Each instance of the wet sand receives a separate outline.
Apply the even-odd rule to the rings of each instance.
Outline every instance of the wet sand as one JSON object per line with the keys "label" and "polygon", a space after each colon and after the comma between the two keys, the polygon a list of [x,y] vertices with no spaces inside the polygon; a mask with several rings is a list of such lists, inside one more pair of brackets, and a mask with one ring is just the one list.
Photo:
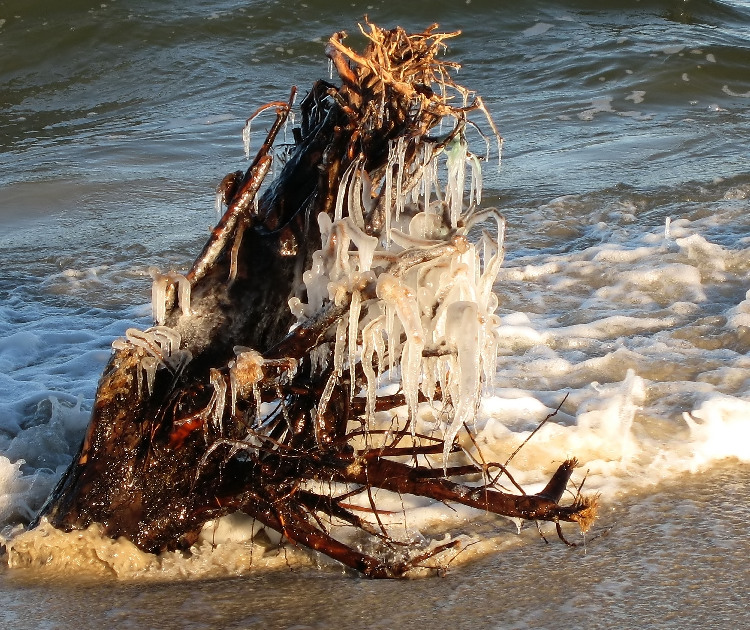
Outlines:
{"label": "wet sand", "polygon": [[[713,469],[680,478],[607,505],[585,548],[568,549],[551,532],[545,545],[532,525],[523,530],[517,545],[466,564],[451,567],[447,576],[400,581],[371,581],[328,565],[322,569],[289,566],[277,571],[257,570],[236,578],[176,582],[126,581],[79,576],[50,576],[41,571],[20,570],[0,572],[0,592],[5,603],[0,612],[0,621],[5,628],[98,628],[104,626],[123,628],[390,628],[409,627],[452,628],[680,628],[745,627],[750,621],[746,600],[750,574],[746,561],[750,551],[746,527],[750,511],[746,498],[750,489],[750,467],[728,460]],[[494,521],[499,530],[510,530],[508,522]]]}

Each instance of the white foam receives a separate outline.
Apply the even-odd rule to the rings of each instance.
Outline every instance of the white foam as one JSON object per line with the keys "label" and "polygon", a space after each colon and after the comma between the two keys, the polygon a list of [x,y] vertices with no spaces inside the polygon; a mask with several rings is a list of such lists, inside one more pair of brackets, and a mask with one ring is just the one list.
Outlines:
{"label": "white foam", "polygon": [[699,408],[683,415],[690,431],[690,454],[686,463],[689,470],[695,472],[718,460],[729,458],[735,458],[743,462],[750,462],[750,401],[717,394],[702,403]]}
{"label": "white foam", "polygon": [[32,474],[24,475],[20,468],[24,464],[23,460],[18,460],[12,463],[6,456],[0,456],[0,507],[0,523],[7,523],[22,520],[27,521],[32,518],[54,485],[55,481],[52,475],[37,471]]}
{"label": "white foam", "polygon": [[29,331],[21,331],[4,338],[0,338],[0,373],[8,373],[14,370],[27,366],[33,363],[39,355],[43,348],[43,342],[39,335]]}
{"label": "white foam", "polygon": [[542,22],[537,22],[537,23],[523,31],[522,34],[527,37],[532,37],[544,34],[553,28],[553,24]]}
{"label": "white foam", "polygon": [[615,111],[612,106],[612,97],[598,97],[591,100],[592,107],[583,111],[578,114],[578,118],[585,121],[589,121],[593,120],[596,114],[604,112],[613,112]]}
{"label": "white foam", "polygon": [[736,329],[742,326],[750,328],[750,290],[748,290],[745,297],[746,299],[742,301],[735,307],[731,309],[727,312],[727,326],[729,326]]}
{"label": "white foam", "polygon": [[631,94],[625,97],[625,100],[631,100],[635,104],[642,103],[647,92],[640,90],[633,90]]}
{"label": "white foam", "polygon": [[727,85],[722,85],[722,92],[730,96],[745,98],[750,98],[750,91],[744,92],[738,92],[732,89]]}

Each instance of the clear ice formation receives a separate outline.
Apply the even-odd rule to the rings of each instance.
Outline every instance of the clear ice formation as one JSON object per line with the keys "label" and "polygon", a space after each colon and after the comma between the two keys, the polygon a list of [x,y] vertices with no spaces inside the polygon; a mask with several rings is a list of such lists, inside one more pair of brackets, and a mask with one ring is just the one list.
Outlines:
{"label": "clear ice formation", "polygon": [[190,315],[191,284],[188,279],[183,275],[175,272],[161,273],[155,268],[151,268],[149,272],[153,280],[152,285],[152,315],[154,320],[158,326],[163,325],[166,319],[168,289],[173,286],[177,288],[177,299],[183,315]]}
{"label": "clear ice formation", "polygon": [[180,349],[181,339],[180,334],[172,328],[163,325],[166,319],[168,292],[171,286],[176,288],[177,300],[183,316],[190,315],[191,284],[184,275],[173,272],[164,274],[152,267],[149,272],[153,279],[152,286],[152,314],[156,325],[144,331],[133,328],[126,330],[125,339],[116,339],[112,344],[113,350],[125,350],[133,352],[139,357],[137,372],[137,381],[139,394],[143,391],[144,375],[148,395],[152,394],[154,386],[157,370],[166,369],[174,376],[179,376],[193,357],[187,348]]}
{"label": "clear ice formation", "polygon": [[[324,212],[317,217],[323,247],[313,254],[311,266],[303,275],[307,302],[295,297],[289,301],[290,311],[301,321],[314,317],[331,303],[349,310],[326,334],[324,342],[309,353],[310,369],[314,374],[333,367],[316,409],[320,426],[335,386],[349,370],[350,397],[365,396],[365,425],[373,426],[378,388],[384,377],[399,383],[406,403],[406,421],[413,436],[420,431],[420,393],[443,419],[443,467],[447,467],[451,446],[463,427],[471,425],[485,385],[492,386],[497,352],[498,300],[492,289],[503,260],[505,220],[495,208],[479,209],[482,192],[480,159],[471,153],[462,131],[443,146],[402,137],[390,143],[386,170],[375,183],[359,157],[343,173],[332,218]],[[180,336],[165,325],[167,303],[174,291],[183,316],[190,315],[190,284],[184,275],[152,269],[152,315],[157,325],[145,331],[128,329],[126,339],[113,342],[114,349],[129,348],[139,354],[138,386],[152,392],[158,368],[178,374],[191,359],[187,350],[180,350]],[[270,362],[252,348],[237,347],[226,378],[220,370],[212,369],[210,377],[214,392],[204,418],[222,436],[222,421],[227,405],[232,414],[238,398],[256,400],[256,423],[262,422],[259,385]],[[486,220],[494,220],[494,231],[482,230],[476,243],[468,242],[469,231]],[[383,228],[379,234],[368,233],[367,218],[381,211]],[[359,364],[364,375],[364,392],[359,392],[354,372]],[[293,375],[297,365],[282,365]],[[471,170],[466,202],[467,166]],[[415,158],[407,162],[409,150]]]}
{"label": "clear ice formation", "polygon": [[166,369],[174,376],[178,376],[192,359],[190,351],[186,349],[180,349],[181,338],[178,332],[169,327],[157,325],[144,331],[133,328],[126,329],[125,339],[120,338],[113,341],[112,346],[113,350],[128,350],[134,352],[139,358],[137,373],[138,390],[140,395],[143,388],[143,377],[145,373],[147,390],[150,396],[153,390],[157,369]]}
{"label": "clear ice formation", "polygon": [[[498,317],[494,314],[499,302],[492,289],[503,260],[505,219],[495,208],[478,209],[482,193],[480,160],[470,153],[462,132],[439,151],[434,144],[401,137],[390,144],[387,165],[377,190],[361,159],[355,159],[342,176],[333,218],[322,212],[318,219],[323,247],[314,253],[311,266],[303,275],[308,300],[290,299],[290,310],[301,321],[313,317],[330,303],[350,307],[347,315],[330,329],[324,344],[311,353],[312,371],[326,368],[321,363],[333,345],[333,369],[318,406],[318,417],[326,410],[334,385],[360,363],[365,382],[363,395],[357,391],[356,379],[350,376],[350,396],[364,395],[366,426],[373,426],[377,389],[386,372],[389,380],[398,380],[406,402],[407,418],[413,436],[419,429],[420,392],[444,417],[444,468],[454,440],[463,426],[472,423],[484,384],[490,384],[495,371]],[[441,256],[425,255],[420,263],[420,254],[451,243],[457,237],[466,237],[475,224],[494,218],[494,232],[483,230],[475,245],[464,238],[465,247],[446,247]],[[375,211],[377,204],[383,204],[383,228],[380,234],[367,234],[364,219]],[[398,261],[412,255],[416,263],[399,266]],[[409,148],[418,156],[409,165],[405,159]],[[471,169],[466,207],[466,168]]]}

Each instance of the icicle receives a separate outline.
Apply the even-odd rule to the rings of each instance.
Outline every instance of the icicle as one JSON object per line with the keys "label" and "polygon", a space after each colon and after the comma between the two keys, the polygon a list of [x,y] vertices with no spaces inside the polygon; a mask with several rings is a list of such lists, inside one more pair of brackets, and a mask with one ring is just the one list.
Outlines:
{"label": "icicle", "polygon": [[183,315],[190,315],[192,311],[190,310],[191,290],[191,284],[183,274],[172,272],[167,275],[170,281],[177,285],[178,289],[178,301]]}
{"label": "icicle", "polygon": [[238,396],[239,385],[236,370],[236,361],[230,361],[228,364],[229,369],[230,391],[230,415],[234,415],[236,407],[236,403]]}
{"label": "icicle", "polygon": [[305,306],[298,297],[293,297],[288,300],[288,304],[291,314],[299,320],[303,319],[307,316]]}
{"label": "icicle", "polygon": [[[222,422],[226,400],[226,394],[227,386],[223,376],[219,370],[215,368],[211,368],[209,374],[211,384],[214,388],[214,395],[212,396],[211,415],[211,421],[215,430],[219,435],[223,435],[223,427]],[[231,413],[234,414],[234,406]]]}
{"label": "icicle", "polygon": [[181,337],[179,333],[172,328],[164,326],[155,326],[146,330],[143,334],[150,334],[154,340],[158,343],[164,355],[169,356],[180,347]]}
{"label": "icicle", "polygon": [[467,151],[466,141],[460,133],[446,149],[448,174],[447,177],[447,187],[446,200],[449,204],[450,216],[450,224],[452,228],[456,229],[463,207],[463,201],[465,174],[465,166]]}
{"label": "icicle", "polygon": [[487,231],[483,230],[480,239],[480,244],[482,248],[482,269],[483,273],[487,271],[488,266],[491,259],[495,253],[495,248],[494,243]]}
{"label": "icicle", "polygon": [[430,152],[428,149],[428,145],[423,143],[421,146],[421,160],[422,174],[420,180],[420,184],[421,194],[425,209],[428,208],[431,194],[431,182],[429,181],[430,159],[429,160]]}
{"label": "icicle", "polygon": [[389,142],[389,149],[385,175],[385,198],[384,202],[385,224],[385,249],[390,250],[390,235],[392,219],[393,193],[393,169],[395,162],[394,142]]}
{"label": "icicle", "polygon": [[[433,189],[436,197],[436,206],[440,203],[441,199],[440,190],[438,183],[438,168],[439,160],[435,157],[430,157],[430,163],[427,170],[428,182],[427,186],[431,196]],[[428,213],[431,211],[432,203],[425,201],[425,209]]]}
{"label": "icicle", "polygon": [[357,226],[351,218],[347,218],[347,235],[357,248],[359,261],[359,273],[365,273],[370,271],[375,251],[379,242],[378,238],[373,236],[368,235]]}
{"label": "icicle", "polygon": [[331,234],[332,228],[333,223],[329,215],[325,212],[320,212],[317,217],[318,226],[321,237],[321,243],[325,246],[329,239]]}
{"label": "icicle", "polygon": [[160,273],[156,268],[153,267],[148,270],[152,278],[152,316],[157,325],[164,324],[166,317],[166,292],[170,282],[168,276]]}
{"label": "icicle", "polygon": [[320,446],[323,442],[320,430],[325,425],[325,418],[324,418],[327,407],[338,379],[334,370],[330,375],[321,394],[318,406],[315,413],[316,417],[316,424],[315,426],[316,440]]}
{"label": "icicle", "polygon": [[330,353],[329,344],[325,343],[314,348],[309,352],[311,376],[314,376],[323,372],[328,366],[328,360]]}
{"label": "icicle", "polygon": [[[406,334],[407,340],[401,355],[401,380],[408,407],[412,430],[413,434],[416,428],[418,394],[420,374],[421,356],[424,345],[424,336],[418,306],[414,292],[397,278],[387,273],[383,273],[379,276],[376,290],[377,296],[386,302],[387,313],[392,305]],[[392,353],[389,338],[389,361]]]}
{"label": "icicle", "polygon": [[242,131],[242,137],[245,156],[249,161],[250,155],[250,147],[251,125],[251,119],[248,119]]}
{"label": "icicle", "polygon": [[497,357],[500,338],[496,329],[500,326],[500,318],[496,315],[491,315],[486,317],[484,337],[485,339],[481,357],[483,378],[488,392],[493,392],[495,388],[495,375],[497,367]]}
{"label": "icicle", "polygon": [[436,391],[437,377],[437,357],[424,357],[422,365],[423,376],[422,377],[421,388],[422,392],[431,404],[433,404]]}
{"label": "icicle", "polygon": [[363,206],[368,215],[372,212],[376,205],[377,200],[372,198],[372,182],[366,170],[362,167],[361,172],[361,178],[362,192],[361,197]]}
{"label": "icicle", "polygon": [[353,173],[357,166],[357,162],[355,159],[349,166],[342,175],[338,189],[334,212],[334,223],[341,221],[343,217],[343,208],[344,200],[348,198],[349,194],[349,190]]}
{"label": "icicle", "polygon": [[228,287],[232,285],[236,279],[238,267],[238,261],[239,251],[243,238],[246,225],[245,220],[240,220],[235,231],[232,244],[230,251],[230,269],[227,284]]}
{"label": "icicle", "polygon": [[[381,316],[374,319],[365,326],[362,331],[362,340],[361,363],[366,380],[366,395],[367,401],[365,414],[368,427],[375,413],[376,394],[377,386],[380,373],[380,365],[382,362],[382,353],[380,349],[383,343],[382,338],[382,331],[383,317]],[[373,356],[375,351],[378,351],[379,370],[377,376],[373,368]]]}
{"label": "icicle", "polygon": [[456,358],[450,386],[454,409],[452,421],[444,435],[443,468],[447,470],[448,460],[454,439],[464,424],[468,424],[474,417],[479,400],[481,381],[480,375],[481,365],[476,356],[479,340],[479,326],[476,302],[461,301],[449,305],[446,320],[446,340],[456,347]]}
{"label": "icicle", "polygon": [[348,214],[352,222],[358,229],[363,230],[365,226],[364,215],[364,210],[362,204],[362,174],[364,170],[361,166],[363,162],[363,158],[359,157],[353,162],[352,166],[355,166],[350,181],[348,188]]}
{"label": "icicle", "polygon": [[404,173],[406,154],[406,145],[404,136],[399,136],[396,142],[396,146],[395,157],[397,169],[396,184],[396,194],[395,217],[396,221],[398,221],[402,212],[404,211],[405,196],[403,192]]}
{"label": "icicle", "polygon": [[224,191],[217,191],[215,198],[215,209],[217,214],[217,218],[220,219],[223,213],[223,199]]}
{"label": "icicle", "polygon": [[342,288],[340,280],[344,279],[348,280],[351,270],[351,266],[349,260],[349,245],[351,241],[349,233],[349,225],[347,219],[334,223],[331,238],[329,243],[333,246],[334,255],[332,268],[329,272],[330,277],[330,281],[328,285],[328,297],[332,300],[336,301],[336,295],[340,298],[344,297],[340,290]]}
{"label": "icicle", "polygon": [[256,382],[252,384],[252,389],[253,397],[255,404],[255,419],[256,425],[260,423],[262,412],[262,399],[261,392],[259,384]]}
{"label": "icicle", "polygon": [[141,398],[143,394],[143,382],[142,365],[140,360],[136,369],[138,398]]}
{"label": "icicle", "polygon": [[471,245],[470,251],[465,254],[466,262],[469,271],[468,276],[472,285],[472,295],[476,295],[476,289],[481,273],[481,262],[479,254],[475,246]]}
{"label": "icicle", "polygon": [[[494,295],[492,290],[504,258],[505,219],[502,215],[496,214],[497,228],[497,237],[494,254],[485,263],[485,267],[478,283],[477,291],[478,295],[478,299],[485,309],[489,308],[490,300],[490,296]],[[493,308],[488,312],[495,312]]]}
{"label": "icicle", "polygon": [[[335,386],[342,376],[344,355],[346,350],[347,324],[346,318],[341,318],[338,322],[336,330],[333,357],[334,362],[332,371],[321,395],[316,413],[316,435],[319,443],[322,442],[320,433],[320,429],[324,424],[324,417]],[[355,371],[351,367],[352,379]]]}
{"label": "icicle", "polygon": [[421,335],[413,335],[407,339],[402,353],[401,362],[401,381],[406,401],[412,437],[416,435],[416,431],[418,404],[418,396],[421,372],[422,352],[424,345],[423,339]]}
{"label": "icicle", "polygon": [[477,156],[470,154],[469,156],[469,160],[471,167],[471,181],[469,205],[471,206],[475,204],[478,205],[481,203],[482,193],[482,181],[481,164]]}
{"label": "icicle", "polygon": [[181,310],[183,315],[190,315],[192,311],[190,307],[191,295],[191,285],[185,276],[177,274],[178,284],[178,298]]}
{"label": "icicle", "polygon": [[165,274],[160,273],[154,266],[148,270],[152,278],[152,315],[154,320],[158,326],[163,325],[166,319],[166,299],[168,287],[173,284],[177,286],[178,290],[178,301],[184,316],[191,314],[190,305],[191,285],[184,275],[173,272]]}
{"label": "icicle", "polygon": [[437,358],[436,367],[437,382],[440,386],[442,394],[442,401],[444,406],[448,404],[452,401],[451,392],[451,376],[453,372],[453,366],[455,362],[453,355],[445,355],[447,356]]}
{"label": "icicle", "polygon": [[349,325],[348,329],[349,349],[350,393],[350,399],[354,399],[356,382],[355,374],[357,339],[359,320],[362,300],[360,291],[354,290],[352,294],[349,313]]}
{"label": "icicle", "polygon": [[423,175],[425,192],[424,195],[424,207],[426,212],[431,212],[433,192],[438,202],[440,200],[439,189],[437,181],[438,179],[438,169],[439,161],[437,158],[438,153],[430,146],[426,145],[424,150],[425,154],[424,171]]}
{"label": "icicle", "polygon": [[321,307],[328,294],[327,286],[329,281],[328,275],[325,267],[324,254],[320,251],[316,251],[313,255],[311,268],[303,273],[303,280],[306,286],[308,302],[307,316],[311,316],[318,311]]}
{"label": "icicle", "polygon": [[141,359],[140,365],[146,374],[146,378],[148,394],[152,395],[154,387],[156,371],[160,364],[159,360],[152,356],[146,356]]}
{"label": "icicle", "polygon": [[383,317],[382,315],[378,318],[380,322],[377,329],[377,333],[374,338],[375,350],[378,358],[377,373],[378,384],[379,383],[384,370],[386,351],[385,341],[383,337]]}
{"label": "icicle", "polygon": [[333,372],[339,378],[341,377],[343,370],[343,362],[346,348],[347,332],[347,319],[342,317],[338,322],[335,335]]}
{"label": "icicle", "polygon": [[125,333],[127,341],[134,346],[140,348],[145,351],[147,355],[155,357],[160,363],[166,366],[165,358],[158,343],[154,338],[152,334],[133,328],[128,328]]}
{"label": "icicle", "polygon": [[388,364],[389,376],[390,374],[392,377],[395,360],[395,356],[397,347],[397,342],[394,337],[395,309],[392,305],[386,303],[385,309],[386,329]]}

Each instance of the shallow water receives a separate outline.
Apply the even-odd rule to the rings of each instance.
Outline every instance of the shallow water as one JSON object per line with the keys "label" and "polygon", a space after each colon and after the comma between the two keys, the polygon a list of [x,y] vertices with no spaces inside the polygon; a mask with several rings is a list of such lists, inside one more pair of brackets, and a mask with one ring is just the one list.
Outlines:
{"label": "shallow water", "polygon": [[227,579],[159,582],[64,579],[15,571],[2,574],[4,603],[0,618],[11,628],[101,627],[103,623],[125,628],[326,628],[333,627],[391,628],[418,623],[439,629],[460,627],[499,628],[619,627],[698,628],[743,627],[750,621],[746,603],[747,572],[745,559],[750,549],[744,527],[750,514],[745,499],[750,488],[749,466],[721,465],[704,474],[684,477],[617,500],[602,517],[599,537],[588,541],[585,548],[570,549],[552,540],[547,546],[530,526],[515,545],[506,538],[517,535],[505,531],[506,539],[498,544],[502,551],[451,569],[446,576],[396,582],[367,580],[332,569],[289,567]]}
{"label": "shallow water", "polygon": [[[583,552],[540,542],[532,529],[518,538],[504,521],[472,520],[486,538],[498,529],[503,550],[451,571],[447,578],[390,585],[361,581],[330,567],[316,572],[292,554],[293,571],[267,568],[225,580],[154,583],[154,572],[130,582],[69,585],[69,576],[7,570],[0,574],[0,589],[10,603],[0,609],[15,628],[48,618],[52,628],[85,615],[132,624],[157,607],[188,625],[226,625],[279,627],[339,622],[383,627],[424,615],[438,605],[446,627],[466,613],[478,627],[544,627],[560,620],[573,624],[666,627],[681,625],[743,626],[742,601],[750,576],[737,560],[747,554],[742,532],[750,457],[750,173],[747,158],[750,141],[750,10],[743,1],[533,2],[519,6],[493,2],[332,3],[222,2],[153,3],[115,1],[66,3],[64,10],[26,2],[0,2],[0,528],[29,521],[76,451],[110,345],[128,327],[149,324],[150,268],[186,270],[216,219],[212,191],[224,173],[243,166],[240,132],[246,118],[260,103],[287,97],[289,87],[328,77],[323,41],[344,27],[357,42],[355,23],[366,13],[379,24],[421,28],[434,21],[464,33],[450,44],[449,56],[464,64],[457,78],[483,96],[505,139],[502,169],[485,164],[485,205],[498,205],[508,218],[507,258],[498,283],[503,340],[497,375],[476,422],[483,450],[505,457],[568,395],[560,411],[514,460],[516,477],[533,489],[562,459],[575,454],[588,470],[587,487],[601,493],[607,512],[593,532],[608,530]],[[315,592],[317,613],[307,618],[308,596]],[[549,580],[538,579],[545,562],[555,567]],[[416,504],[410,515],[418,523],[428,520]],[[395,596],[406,598],[403,610],[392,607]]]}

